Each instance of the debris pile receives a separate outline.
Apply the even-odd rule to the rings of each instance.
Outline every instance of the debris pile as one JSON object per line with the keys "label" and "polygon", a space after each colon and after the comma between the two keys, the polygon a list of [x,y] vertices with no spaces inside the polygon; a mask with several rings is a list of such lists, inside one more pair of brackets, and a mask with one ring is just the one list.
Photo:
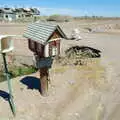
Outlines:
{"label": "debris pile", "polygon": [[70,65],[68,64],[77,65],[82,65],[87,64],[88,59],[96,58],[100,58],[101,56],[101,51],[90,47],[82,46],[74,46],[72,47],[71,47],[65,51],[65,55],[67,55],[63,58],[61,58],[59,59],[59,63],[62,63],[62,65]]}
{"label": "debris pile", "polygon": [[68,58],[73,58],[71,57],[77,58],[75,57],[84,58],[95,58],[100,57],[100,53],[101,51],[90,47],[82,46],[74,46],[70,48],[65,51],[65,53]]}

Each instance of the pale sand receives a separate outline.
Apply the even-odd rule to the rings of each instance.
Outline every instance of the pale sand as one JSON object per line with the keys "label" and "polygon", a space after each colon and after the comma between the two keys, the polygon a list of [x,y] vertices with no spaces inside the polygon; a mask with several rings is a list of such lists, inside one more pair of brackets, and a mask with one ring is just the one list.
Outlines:
{"label": "pale sand", "polygon": [[[49,97],[42,97],[38,91],[34,89],[33,90],[29,89],[19,81],[26,76],[16,78],[13,82],[14,99],[17,109],[17,114],[16,118],[12,118],[12,115],[9,106],[8,102],[1,98],[0,99],[0,120],[15,120],[70,120],[119,120],[120,116],[120,109],[119,105],[120,101],[120,92],[119,94],[120,89],[119,85],[120,83],[119,78],[120,80],[120,62],[119,64],[120,56],[119,52],[120,50],[120,40],[119,29],[116,34],[112,33],[89,33],[81,30],[81,35],[83,39],[80,41],[62,41],[61,52],[63,52],[69,46],[76,45],[82,45],[92,47],[98,49],[102,51],[102,63],[106,68],[107,77],[106,78],[106,82],[107,86],[100,89],[95,89],[91,87],[83,80],[78,81],[74,84],[77,84],[76,89],[68,86],[71,84],[71,80],[74,83],[76,72],[74,69],[70,69],[63,74],[52,74],[51,82],[49,92]],[[80,30],[83,23],[77,22],[76,25],[73,21],[73,23],[67,23],[61,25],[67,35],[70,35],[71,30],[79,25]],[[5,82],[0,84],[0,90],[7,90],[7,85]],[[23,25],[22,30],[20,26],[20,28],[16,34],[22,34],[24,27]],[[20,51],[23,46],[19,47],[18,51],[19,54],[24,54],[23,49]],[[120,23],[119,21],[109,21],[109,24],[113,24]],[[26,43],[24,49],[28,49]],[[39,76],[37,73],[32,76]],[[103,24],[107,24],[107,21],[102,23]],[[29,55],[32,56],[32,54],[30,51]],[[14,33],[16,32],[12,31]]]}

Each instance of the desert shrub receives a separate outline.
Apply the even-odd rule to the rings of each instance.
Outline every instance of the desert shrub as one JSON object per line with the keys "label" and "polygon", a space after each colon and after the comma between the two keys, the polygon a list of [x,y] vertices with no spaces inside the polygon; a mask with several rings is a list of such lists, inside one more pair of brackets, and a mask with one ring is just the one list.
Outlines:
{"label": "desert shrub", "polygon": [[92,32],[92,28],[88,27],[83,28],[89,31],[87,32]]}
{"label": "desert shrub", "polygon": [[70,16],[66,16],[60,15],[55,14],[55,15],[48,16],[50,17],[46,20],[48,21],[52,21],[63,22],[68,22],[72,19],[71,18]]}
{"label": "desert shrub", "polygon": [[116,24],[114,27],[114,29],[120,29],[120,24]]}

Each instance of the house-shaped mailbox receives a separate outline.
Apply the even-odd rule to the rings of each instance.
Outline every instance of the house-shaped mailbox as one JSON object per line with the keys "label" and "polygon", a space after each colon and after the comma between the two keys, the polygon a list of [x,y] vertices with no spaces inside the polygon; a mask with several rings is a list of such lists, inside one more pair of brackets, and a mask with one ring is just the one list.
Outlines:
{"label": "house-shaped mailbox", "polygon": [[63,38],[67,39],[66,35],[64,33],[58,25],[56,25],[46,22],[40,22],[38,23],[33,23],[29,25],[23,36],[27,38],[28,39],[28,43],[29,49],[35,53],[41,58],[49,57],[59,55],[60,53],[60,40]]}

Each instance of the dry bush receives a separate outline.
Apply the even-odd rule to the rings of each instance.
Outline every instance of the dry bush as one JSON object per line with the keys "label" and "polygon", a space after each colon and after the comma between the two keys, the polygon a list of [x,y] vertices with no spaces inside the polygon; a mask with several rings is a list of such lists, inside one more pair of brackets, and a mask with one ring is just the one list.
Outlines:
{"label": "dry bush", "polygon": [[69,16],[57,15],[53,15],[49,16],[50,17],[46,20],[48,21],[52,21],[61,22],[68,22],[73,18]]}
{"label": "dry bush", "polygon": [[74,47],[68,48],[65,52],[66,56],[64,57],[60,57],[60,58],[56,60],[56,62],[62,65],[86,65],[90,62],[88,61],[91,61],[95,58],[100,58],[101,55],[99,54],[102,52],[96,49],[84,46],[72,46]]}

